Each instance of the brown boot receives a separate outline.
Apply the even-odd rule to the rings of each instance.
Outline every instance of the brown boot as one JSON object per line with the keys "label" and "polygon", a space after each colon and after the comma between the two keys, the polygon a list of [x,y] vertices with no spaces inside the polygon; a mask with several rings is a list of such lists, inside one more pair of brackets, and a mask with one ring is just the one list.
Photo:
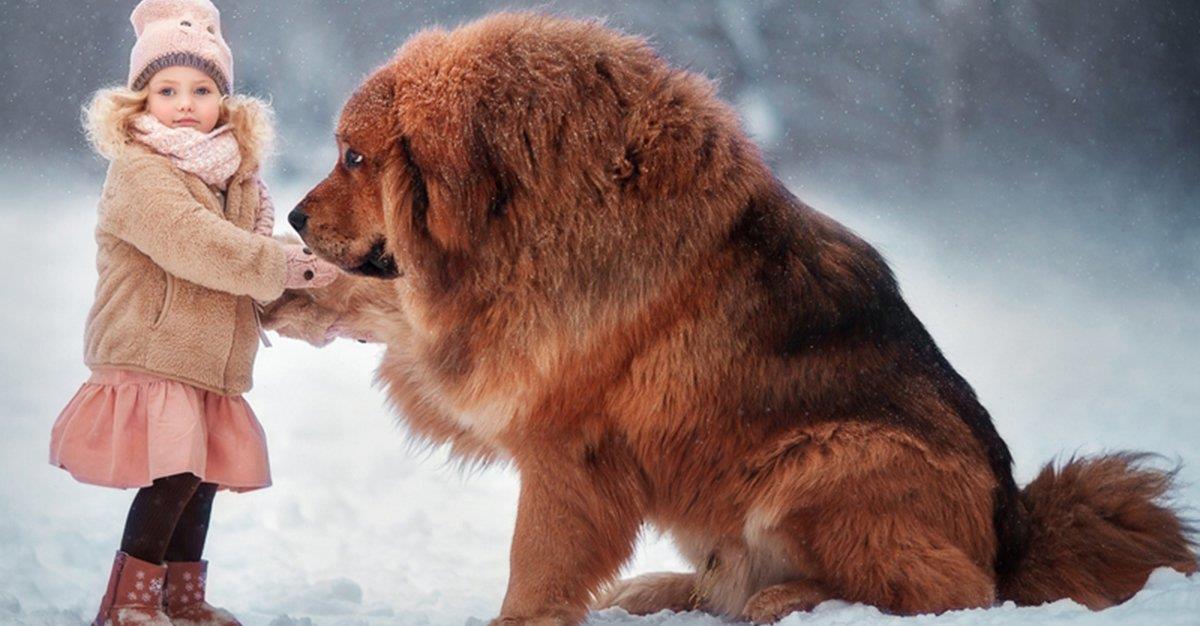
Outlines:
{"label": "brown boot", "polygon": [[155,565],[118,551],[115,558],[106,591],[93,626],[171,626],[171,622],[162,611],[162,594],[166,570],[164,566]]}
{"label": "brown boot", "polygon": [[167,562],[165,598],[166,612],[173,626],[241,626],[240,622],[226,610],[214,607],[205,601],[207,561],[202,560],[193,562]]}

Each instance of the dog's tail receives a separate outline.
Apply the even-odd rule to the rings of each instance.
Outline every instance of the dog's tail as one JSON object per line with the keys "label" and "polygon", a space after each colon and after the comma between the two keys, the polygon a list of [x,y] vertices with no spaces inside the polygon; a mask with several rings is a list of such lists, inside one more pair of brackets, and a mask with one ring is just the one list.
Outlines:
{"label": "dog's tail", "polygon": [[1197,571],[1193,526],[1166,502],[1172,490],[1175,472],[1155,469],[1145,463],[1150,454],[1122,453],[1070,460],[1057,469],[1052,462],[1019,495],[1027,513],[1025,544],[1016,561],[999,576],[998,596],[1021,605],[1036,605],[1068,597],[1096,611],[1126,601],[1141,589],[1153,569],[1164,566],[1189,574]]}

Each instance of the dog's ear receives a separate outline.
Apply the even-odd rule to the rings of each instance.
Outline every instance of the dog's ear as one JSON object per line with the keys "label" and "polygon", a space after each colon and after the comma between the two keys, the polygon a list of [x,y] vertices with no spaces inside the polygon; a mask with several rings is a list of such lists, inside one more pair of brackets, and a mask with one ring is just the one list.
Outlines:
{"label": "dog's ear", "polygon": [[[523,140],[519,124],[526,108],[512,106],[525,84],[508,75],[509,80],[489,81],[480,80],[498,68],[491,66],[495,55],[477,58],[477,47],[452,45],[448,33],[434,28],[414,36],[399,50],[390,69],[396,86],[395,113],[397,118],[392,177],[400,181],[393,215],[413,223],[398,224],[450,256],[467,256],[488,238],[491,230],[511,217],[510,202],[518,190],[520,160],[526,154],[528,139]],[[406,201],[413,201],[415,210],[409,214]],[[506,44],[491,42],[502,51],[508,49]]]}
{"label": "dog's ear", "polygon": [[[419,234],[425,234],[441,249],[449,253],[468,254],[480,245],[492,224],[507,215],[515,181],[512,170],[506,166],[501,152],[489,135],[484,118],[477,117],[465,122],[458,140],[452,137],[438,137],[433,143],[416,145],[407,137],[401,137],[398,146],[400,156],[410,188],[412,228]],[[433,155],[425,154],[422,149],[440,153]]]}

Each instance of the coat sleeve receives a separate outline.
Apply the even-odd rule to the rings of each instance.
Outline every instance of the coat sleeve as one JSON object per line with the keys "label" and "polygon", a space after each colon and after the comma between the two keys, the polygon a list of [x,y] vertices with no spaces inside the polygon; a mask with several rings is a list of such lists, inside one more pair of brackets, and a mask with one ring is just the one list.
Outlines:
{"label": "coat sleeve", "polygon": [[260,301],[270,301],[280,296],[284,289],[286,258],[282,247],[272,239],[243,230],[208,210],[193,197],[182,180],[171,171],[171,165],[151,154],[116,158],[111,164],[100,205],[98,225],[101,230],[130,243],[170,274],[208,288],[238,295],[248,295]]}

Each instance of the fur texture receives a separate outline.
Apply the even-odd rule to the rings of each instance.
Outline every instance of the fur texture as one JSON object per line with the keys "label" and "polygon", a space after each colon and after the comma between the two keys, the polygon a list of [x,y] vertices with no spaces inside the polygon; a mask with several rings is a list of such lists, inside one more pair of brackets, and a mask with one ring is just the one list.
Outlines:
{"label": "fur texture", "polygon": [[[1168,478],[1106,458],[1074,464],[1018,493],[1008,450],[969,385],[953,370],[905,303],[881,255],[845,228],[796,199],[777,181],[707,79],[668,66],[645,42],[597,24],[529,14],[498,14],[451,31],[418,33],[350,97],[337,126],[341,162],[295,209],[308,220],[301,236],[318,254],[358,274],[310,294],[289,293],[281,303],[308,320],[274,318],[271,324],[320,327],[328,318],[366,325],[389,346],[377,375],[413,433],[468,460],[508,459],[522,475],[509,583],[498,624],[576,624],[593,598],[640,613],[685,607],[765,622],[830,598],[868,603],[898,614],[991,606],[1000,597],[1035,603],[1069,595],[1095,606],[1120,601],[1158,565],[1195,569],[1184,526],[1159,501]],[[626,560],[645,521],[671,533],[695,571],[633,579],[603,590]],[[1063,506],[1122,513],[1109,524],[1076,520],[1074,539],[1056,538],[1046,525],[1069,514]]]}

